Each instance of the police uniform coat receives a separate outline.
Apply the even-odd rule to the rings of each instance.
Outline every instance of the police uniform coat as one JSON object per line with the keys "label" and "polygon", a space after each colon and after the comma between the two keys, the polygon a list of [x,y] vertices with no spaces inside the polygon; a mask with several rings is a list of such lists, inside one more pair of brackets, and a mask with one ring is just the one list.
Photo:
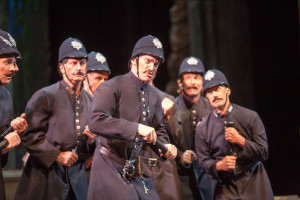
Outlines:
{"label": "police uniform coat", "polygon": [[[122,164],[118,165],[118,160],[128,160],[133,152],[144,146],[136,145],[142,140],[137,133],[139,123],[154,127],[159,140],[163,143],[169,143],[169,139],[166,133],[165,125],[163,123],[163,113],[160,102],[159,96],[149,84],[144,84],[130,71],[129,73],[116,77],[101,84],[97,89],[94,96],[91,108],[91,114],[89,118],[89,129],[98,135],[98,147],[95,151],[91,172],[88,196],[89,200],[103,199],[107,200],[114,199],[126,199],[130,200],[141,199],[160,199],[151,180],[145,172],[143,177],[147,178],[146,185],[148,190],[146,194],[140,177],[134,178],[128,183],[122,178]],[[99,148],[106,149],[107,152],[99,151]],[[153,146],[145,143],[145,146]],[[149,105],[149,110],[145,110]],[[119,159],[112,159],[117,157]]]}
{"label": "police uniform coat", "polygon": [[[157,162],[153,163],[142,162],[143,169],[145,169],[146,173],[151,177],[161,200],[180,200],[180,192],[179,181],[178,177],[176,161],[174,160],[170,160],[160,156],[159,152],[157,150],[154,146],[146,145],[142,154],[143,157],[157,159]],[[171,95],[164,92],[155,87],[154,88],[158,94],[162,102],[163,98],[168,98],[174,102],[175,98]]]}
{"label": "police uniform coat", "polygon": [[199,170],[197,162],[193,162],[190,168],[186,168],[181,164],[180,159],[185,150],[190,150],[195,151],[195,140],[194,142],[195,132],[192,126],[192,121],[191,116],[192,110],[196,110],[197,114],[197,121],[201,120],[209,113],[211,109],[209,103],[205,98],[201,96],[196,104],[192,105],[184,99],[182,94],[176,98],[175,103],[175,108],[172,113],[170,118],[167,123],[167,128],[169,132],[170,136],[171,143],[177,147],[178,151],[176,159],[177,161],[179,179],[180,187],[181,199],[201,199],[200,194],[198,188],[197,183],[201,179],[203,172]]}
{"label": "police uniform coat", "polygon": [[[3,133],[10,125],[10,123],[13,119],[13,107],[12,100],[11,96],[9,92],[4,86],[0,87],[0,133]],[[2,168],[6,165],[8,157],[8,154],[3,155],[2,156],[0,152],[0,192],[1,190],[0,196],[0,200],[4,200],[6,199],[5,194],[4,183],[2,173]]]}
{"label": "police uniform coat", "polygon": [[[245,140],[245,145],[243,150],[237,145],[225,142],[224,127],[224,121],[222,118],[218,117],[216,113],[212,112],[206,117],[196,129],[196,150],[200,167],[208,174],[212,176],[210,183],[213,195],[208,199],[250,199],[260,199],[269,200],[273,199],[273,194],[270,182],[262,163],[264,161],[268,158],[268,148],[266,132],[263,124],[259,116],[256,112],[234,104],[231,104],[226,115],[225,120],[229,121],[234,123],[234,127]],[[216,163],[229,154],[229,147],[235,152],[237,153],[236,168],[235,172],[218,172],[216,169]]]}
{"label": "police uniform coat", "polygon": [[[15,199],[41,200],[66,199],[71,186],[75,196],[74,199],[86,199],[88,185],[83,161],[79,161],[69,168],[63,166],[55,160],[61,152],[70,151],[75,148],[78,135],[82,134],[87,124],[88,112],[92,98],[83,88],[77,98],[75,93],[67,84],[64,80],[50,86],[40,89],[32,96],[27,105],[28,114],[27,115],[28,128],[21,137],[23,145],[30,155],[23,172],[16,192]],[[85,143],[85,148],[82,152],[89,153],[87,152],[95,149],[89,149]]]}

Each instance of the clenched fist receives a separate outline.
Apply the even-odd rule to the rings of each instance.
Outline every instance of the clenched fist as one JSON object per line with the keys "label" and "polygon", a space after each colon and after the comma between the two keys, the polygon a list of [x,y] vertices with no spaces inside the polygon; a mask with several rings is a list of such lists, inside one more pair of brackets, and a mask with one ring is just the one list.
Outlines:
{"label": "clenched fist", "polygon": [[19,145],[21,141],[19,136],[17,132],[15,131],[16,132],[11,132],[7,135],[4,137],[8,142],[8,146],[1,151],[1,154],[5,154],[11,149]]}
{"label": "clenched fist", "polygon": [[170,144],[165,144],[165,146],[166,146],[168,150],[165,154],[164,156],[169,159],[174,159],[177,155],[177,149],[174,145]]}
{"label": "clenched fist", "polygon": [[94,141],[97,136],[97,135],[93,133],[90,131],[88,126],[85,126],[85,129],[83,133],[85,135],[88,137],[87,142],[89,145],[93,144]]}
{"label": "clenched fist", "polygon": [[217,162],[216,167],[217,171],[227,171],[234,170],[236,165],[236,161],[237,157],[233,156],[225,156],[222,160]]}
{"label": "clenched fist", "polygon": [[169,120],[167,119],[169,119],[172,112],[174,106],[174,102],[168,98],[164,98],[161,104],[164,111],[164,115],[165,119]]}
{"label": "clenched fist", "polygon": [[141,124],[139,124],[138,129],[138,134],[142,136],[142,137],[146,142],[147,143],[152,143],[154,145],[156,142],[157,136],[154,128]]}
{"label": "clenched fist", "polygon": [[190,150],[186,150],[181,156],[181,160],[180,161],[182,165],[188,168],[193,161],[193,160],[197,159],[197,157],[195,153],[196,152],[194,152]]}
{"label": "clenched fist", "polygon": [[225,128],[225,140],[233,144],[237,144],[242,148],[244,148],[245,144],[245,138],[239,134],[237,130],[235,128],[229,127],[227,128]]}
{"label": "clenched fist", "polygon": [[11,125],[15,131],[16,130],[19,134],[20,133],[24,131],[25,131],[28,126],[28,125],[25,119],[26,115],[24,112],[20,117],[18,117],[11,122]]}
{"label": "clenched fist", "polygon": [[67,167],[71,167],[74,163],[75,164],[78,159],[78,158],[77,154],[74,153],[70,151],[65,151],[67,152],[61,152],[57,158],[56,161],[62,165]]}

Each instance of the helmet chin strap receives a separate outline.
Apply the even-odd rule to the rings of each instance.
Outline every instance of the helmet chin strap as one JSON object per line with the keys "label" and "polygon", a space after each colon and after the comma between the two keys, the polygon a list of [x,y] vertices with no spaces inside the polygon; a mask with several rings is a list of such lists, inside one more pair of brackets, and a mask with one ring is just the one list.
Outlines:
{"label": "helmet chin strap", "polygon": [[89,80],[87,73],[86,75],[86,79],[90,90],[93,95],[94,95],[94,91],[93,93]]}
{"label": "helmet chin strap", "polygon": [[221,115],[224,111],[226,107],[228,99],[228,87],[226,87],[226,99],[225,104],[224,104],[221,112],[217,114],[220,114]]}
{"label": "helmet chin strap", "polygon": [[140,79],[139,74],[139,56],[136,56],[136,61],[137,73],[138,79]]}

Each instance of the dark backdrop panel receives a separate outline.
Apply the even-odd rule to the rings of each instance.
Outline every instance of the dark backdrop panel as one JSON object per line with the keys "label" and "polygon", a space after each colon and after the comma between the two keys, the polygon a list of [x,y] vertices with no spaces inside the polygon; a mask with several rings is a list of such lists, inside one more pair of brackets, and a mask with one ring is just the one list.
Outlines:
{"label": "dark backdrop panel", "polygon": [[300,100],[299,49],[299,29],[298,10],[297,0],[289,1],[274,0],[270,1],[253,0],[249,0],[250,25],[252,54],[254,66],[254,92],[257,109],[265,125],[267,131],[269,142],[270,156],[268,160],[265,164],[272,183],[275,195],[292,194],[296,194],[300,195],[300,161],[299,157],[300,153],[300,108],[299,104]]}
{"label": "dark backdrop panel", "polygon": [[[56,0],[49,1],[50,19],[50,31],[52,58],[51,63],[53,67],[52,82],[58,80],[59,76],[56,71],[57,67],[58,49],[63,40],[69,37],[75,37],[81,40],[88,51],[99,51],[106,56],[109,65],[112,71],[111,77],[117,75],[126,73],[128,71],[127,64],[136,41],[143,36],[151,34],[159,38],[163,45],[166,57],[169,53],[169,31],[170,27],[169,10],[172,4],[172,0],[163,0],[165,1],[155,0],[150,1],[144,0],[112,0],[108,1],[94,0],[83,1],[77,0],[66,0],[62,1]],[[155,82],[159,88],[164,89],[168,78],[166,64],[163,64],[160,68]]]}

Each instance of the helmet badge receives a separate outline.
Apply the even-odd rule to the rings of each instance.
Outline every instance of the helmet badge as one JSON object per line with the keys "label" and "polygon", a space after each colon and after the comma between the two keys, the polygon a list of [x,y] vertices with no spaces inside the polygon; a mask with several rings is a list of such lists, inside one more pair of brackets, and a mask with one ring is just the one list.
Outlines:
{"label": "helmet badge", "polygon": [[197,65],[198,64],[198,60],[196,58],[192,57],[190,57],[187,61],[188,64],[191,65]]}
{"label": "helmet badge", "polygon": [[215,74],[213,71],[209,70],[206,72],[204,79],[205,77],[205,80],[211,81],[212,77],[213,79]]}
{"label": "helmet badge", "polygon": [[160,39],[154,38],[156,39],[152,39],[154,40],[152,41],[155,46],[159,49],[160,48],[162,48],[162,45],[160,41],[158,40]]}
{"label": "helmet badge", "polygon": [[75,40],[71,42],[72,47],[78,50],[82,48],[82,44],[79,42]]}
{"label": "helmet badge", "polygon": [[4,38],[5,37],[0,36],[1,39],[3,39],[1,40],[7,44],[7,45],[12,46],[11,42]]}
{"label": "helmet badge", "polygon": [[106,63],[106,59],[101,53],[97,53],[95,56],[95,58],[97,61],[102,63],[102,65],[105,61]]}
{"label": "helmet badge", "polygon": [[16,42],[15,41],[9,33],[8,35],[9,39],[11,44],[12,44],[12,46],[16,47]]}

